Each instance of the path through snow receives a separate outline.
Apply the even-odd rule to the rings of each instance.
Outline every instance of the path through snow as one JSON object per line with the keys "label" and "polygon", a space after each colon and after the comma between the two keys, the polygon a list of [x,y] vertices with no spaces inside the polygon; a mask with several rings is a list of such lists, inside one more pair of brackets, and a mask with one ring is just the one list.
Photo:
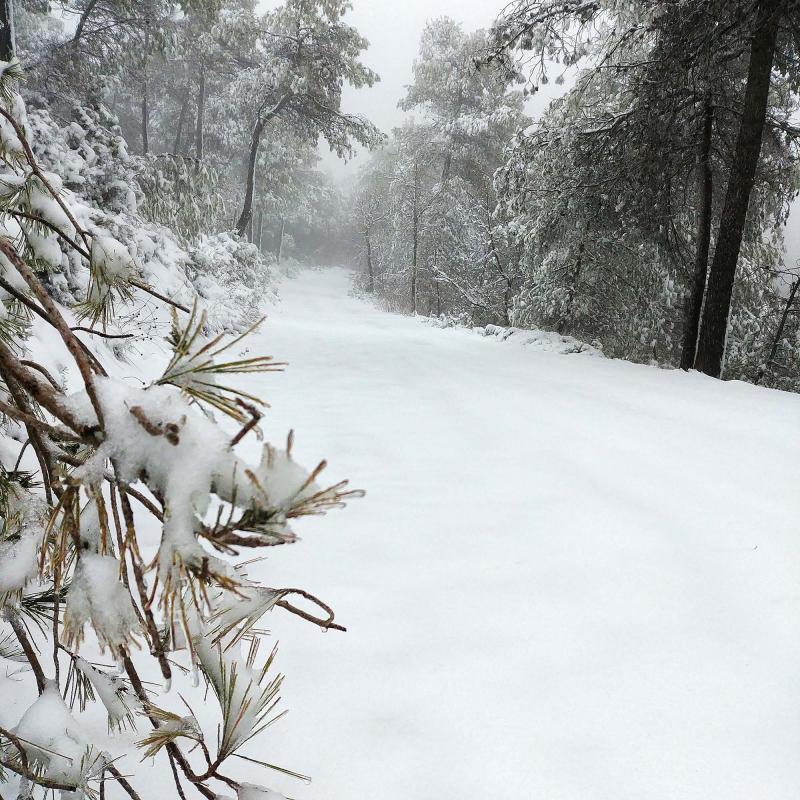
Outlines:
{"label": "path through snow", "polygon": [[301,525],[302,543],[275,551],[255,570],[269,585],[301,585],[332,603],[349,632],[321,634],[291,617],[272,614],[268,623],[283,642],[278,664],[287,674],[284,695],[292,713],[264,736],[258,757],[314,775],[310,788],[274,780],[288,795],[309,800],[684,800],[793,800],[800,795],[800,496],[799,492],[800,398],[751,386],[600,359],[539,353],[460,330],[438,330],[407,317],[387,314],[349,295],[349,274],[341,270],[305,271],[282,286],[283,300],[251,348],[292,362],[286,374],[261,376],[252,383],[274,405],[266,424],[268,439],[281,440],[289,426],[297,430],[297,456],[306,463],[327,456],[330,479],[346,476],[369,493],[345,511]]}

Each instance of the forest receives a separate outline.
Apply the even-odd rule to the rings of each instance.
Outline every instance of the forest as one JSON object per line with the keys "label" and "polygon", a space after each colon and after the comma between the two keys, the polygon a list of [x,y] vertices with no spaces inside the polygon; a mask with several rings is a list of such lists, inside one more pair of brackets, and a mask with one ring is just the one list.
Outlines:
{"label": "forest", "polygon": [[[259,800],[486,796],[561,800],[790,799],[800,787],[796,625],[800,342],[800,265],[785,241],[800,225],[800,0],[478,0],[488,24],[472,29],[431,2],[423,13],[392,129],[382,130],[363,97],[381,85],[358,9],[405,13],[386,0],[0,0],[0,798],[181,798]],[[308,714],[284,719],[284,672],[298,684],[287,695]]]}

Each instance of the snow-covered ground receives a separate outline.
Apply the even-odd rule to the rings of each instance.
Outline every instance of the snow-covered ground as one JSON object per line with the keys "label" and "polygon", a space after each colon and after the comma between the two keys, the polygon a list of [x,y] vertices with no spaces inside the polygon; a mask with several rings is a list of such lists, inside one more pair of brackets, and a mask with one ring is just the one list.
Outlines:
{"label": "snow-covered ground", "polygon": [[271,785],[303,800],[454,800],[461,798],[561,800],[792,800],[800,795],[800,467],[800,398],[755,387],[579,355],[546,354],[460,330],[440,330],[378,310],[350,296],[348,272],[308,271],[281,286],[283,300],[250,348],[290,360],[288,372],[253,379],[273,406],[265,430],[273,441],[295,427],[299,461],[328,457],[330,478],[346,475],[369,494],[344,511],[299,526],[304,542],[274,551],[250,572],[274,586],[303,586],[333,604],[348,632],[322,634],[289,615],[272,614],[266,623],[283,642],[278,665],[288,674],[283,695],[292,713],[263,737],[251,754],[314,776],[309,787],[278,778]]}
{"label": "snow-covered ground", "polygon": [[[236,775],[303,800],[795,800],[800,794],[800,467],[800,396],[578,354],[563,355],[524,345],[525,337],[480,336],[462,329],[438,329],[411,318],[388,314],[350,295],[350,273],[334,269],[302,272],[281,285],[282,303],[268,307],[269,321],[247,344],[252,355],[266,353],[290,362],[287,372],[251,376],[249,389],[273,403],[264,425],[268,440],[280,444],[294,427],[296,458],[308,466],[328,457],[330,481],[347,476],[368,495],[326,518],[305,520],[296,527],[304,541],[269,551],[249,574],[274,587],[304,587],[333,605],[349,632],[327,634],[279,610],[262,621],[282,643],[277,665],[288,676],[282,693],[290,714],[244,749],[247,755],[313,776],[310,786],[237,760]],[[171,796],[174,787],[164,758],[141,770],[132,744],[148,726],[114,740],[114,755],[129,753],[119,764],[145,799]],[[31,689],[9,670],[0,674],[0,724],[11,728],[31,702]],[[182,678],[163,703],[184,714],[177,692],[186,697],[210,733],[219,719],[216,704]],[[154,340],[134,364],[113,363],[122,378],[157,374],[164,348]],[[105,739],[105,712],[96,707],[87,733]],[[258,461],[260,445],[251,434],[240,446],[245,457]],[[160,533],[151,526],[148,546],[152,555]],[[106,787],[110,800],[125,797],[117,787]]]}

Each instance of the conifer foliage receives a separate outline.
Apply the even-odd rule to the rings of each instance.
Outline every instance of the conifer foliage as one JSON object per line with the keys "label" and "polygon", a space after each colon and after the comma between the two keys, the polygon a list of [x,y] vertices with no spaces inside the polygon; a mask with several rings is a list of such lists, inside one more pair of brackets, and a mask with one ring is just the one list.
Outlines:
{"label": "conifer foliage", "polygon": [[[796,123],[799,78],[797,0],[657,0],[515,0],[501,10],[491,32],[467,34],[447,18],[431,22],[422,35],[413,81],[400,105],[410,116],[385,150],[372,158],[355,193],[353,233],[363,266],[362,289],[379,295],[389,308],[435,317],[442,324],[493,325],[550,331],[601,347],[608,355],[796,389],[800,388],[800,333],[794,285],[799,265],[785,262],[782,231],[800,186],[800,131]],[[552,82],[565,85],[532,123],[524,112],[541,87]]]}
{"label": "conifer foliage", "polygon": [[[309,472],[294,460],[291,433],[284,444],[262,443],[260,457],[251,463],[238,452],[245,437],[263,439],[259,426],[264,404],[241,386],[243,377],[284,367],[270,356],[242,354],[241,344],[259,322],[231,334],[213,328],[198,298],[183,303],[150,283],[124,226],[64,187],[64,178],[42,166],[34,126],[18,91],[21,69],[14,60],[3,64],[0,79],[0,288],[0,366],[3,464],[0,480],[0,657],[18,663],[27,706],[16,725],[0,728],[0,782],[21,797],[40,797],[50,790],[72,797],[98,797],[110,791],[140,798],[134,767],[113,753],[115,736],[134,730],[143,758],[163,761],[175,787],[162,786],[157,795],[182,797],[190,785],[208,799],[232,792],[241,798],[276,797],[274,792],[237,780],[235,757],[281,715],[276,650],[260,648],[262,615],[279,608],[323,629],[342,629],[325,603],[301,589],[264,586],[249,577],[242,554],[295,542],[292,520],[337,508],[359,493],[342,482],[323,484],[324,461]],[[118,333],[125,314],[143,307],[171,318],[167,340],[171,355],[156,378],[145,385],[113,376],[114,349],[94,346],[136,336],[136,322],[127,320],[128,333]],[[188,704],[177,714],[174,699],[192,678],[204,680],[219,706],[220,731],[204,730]],[[189,236],[201,221],[168,204],[148,209]],[[107,711],[109,738],[89,736],[81,719],[98,703]],[[39,362],[39,351],[30,345],[49,335],[48,357],[59,366],[59,373]],[[157,549],[147,552],[141,530],[159,530]],[[61,282],[64,304],[53,299]],[[282,768],[260,759],[266,771]],[[65,264],[74,284],[66,285]],[[180,160],[171,168],[188,171]]]}

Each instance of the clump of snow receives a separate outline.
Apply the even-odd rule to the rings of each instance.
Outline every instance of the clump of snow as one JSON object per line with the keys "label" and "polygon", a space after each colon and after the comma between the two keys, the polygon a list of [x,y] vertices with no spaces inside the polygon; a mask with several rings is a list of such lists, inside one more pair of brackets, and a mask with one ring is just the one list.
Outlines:
{"label": "clump of snow", "polygon": [[[502,341],[512,340],[521,345],[540,352],[551,352],[559,354],[584,354],[589,356],[604,357],[601,346],[597,343],[589,344],[573,337],[549,331],[526,329],[511,326],[507,327],[490,324],[485,326],[475,326],[471,328],[472,332],[485,337],[495,337]],[[454,327],[464,327],[460,321],[447,318],[422,318],[425,323],[433,327],[445,328]]]}
{"label": "clump of snow", "polygon": [[[100,773],[106,762],[106,757],[93,745],[64,702],[55,683],[49,681],[43,692],[24,714],[13,732],[23,742],[29,761],[39,767],[47,779],[79,787],[85,786],[87,781]],[[6,756],[16,757],[16,748],[10,744],[6,748]]]}
{"label": "clump of snow", "polygon": [[549,331],[533,330],[514,327],[503,327],[495,325],[486,325],[486,326],[473,329],[478,333],[485,336],[493,336],[498,338],[502,341],[506,341],[512,338],[518,343],[533,350],[563,354],[582,354],[603,357],[602,351],[598,345],[591,345],[572,337]]}
{"label": "clump of snow", "polygon": [[95,235],[92,240],[91,251],[91,267],[99,271],[107,283],[112,284],[116,281],[130,278],[137,270],[137,265],[126,247],[112,237],[100,235]]}
{"label": "clump of snow", "polygon": [[269,677],[275,650],[260,669],[255,668],[251,661],[242,657],[240,645],[233,639],[214,644],[208,627],[195,613],[190,621],[194,655],[219,702],[222,715],[222,730],[219,741],[219,753],[227,757],[260,732],[269,722],[269,718],[279,701],[278,694],[283,678],[280,674]]}
{"label": "clump of snow", "polygon": [[67,596],[64,617],[64,633],[68,641],[81,642],[84,626],[90,621],[102,647],[108,647],[114,654],[122,647],[128,645],[138,631],[139,621],[132,604],[129,593],[121,582],[119,574],[120,564],[115,557],[85,551],[80,555]]}
{"label": "clump of snow", "polygon": [[25,234],[27,242],[31,248],[36,259],[47,268],[52,270],[60,267],[64,257],[57,238],[54,234],[47,234],[43,235],[29,229]]}
{"label": "clump of snow", "polygon": [[81,657],[76,657],[75,662],[76,668],[87,678],[106,709],[108,714],[109,730],[120,728],[127,722],[131,721],[133,713],[141,708],[141,704],[137,697],[133,694],[128,683],[119,676],[98,669]]}
{"label": "clump of snow", "polygon": [[[210,555],[197,541],[197,532],[211,504],[212,494],[241,508],[254,507],[270,511],[275,526],[289,531],[285,514],[291,506],[319,493],[320,489],[310,478],[309,473],[293,461],[287,452],[265,444],[260,464],[254,468],[236,456],[225,431],[189,402],[178,387],[156,385],[142,389],[112,378],[97,378],[95,387],[105,418],[106,439],[86,465],[74,473],[77,479],[94,484],[105,461],[111,461],[120,479],[131,484],[143,478],[151,489],[164,499],[166,509],[159,560],[162,580],[177,562],[195,568],[206,567],[221,575],[233,574],[226,563]],[[73,408],[84,416],[88,425],[94,423],[83,393],[72,400]]]}
{"label": "clump of snow", "polygon": [[263,447],[261,461],[255,473],[258,483],[257,491],[263,492],[267,505],[284,510],[295,504],[311,497],[321,491],[321,487],[313,481],[309,481],[309,473],[291,458],[290,454],[287,450],[275,448],[268,443]]}
{"label": "clump of snow", "polygon": [[277,792],[254,784],[246,783],[241,783],[237,790],[237,800],[287,800],[284,795]]}
{"label": "clump of snow", "polygon": [[5,520],[6,528],[14,535],[0,542],[0,606],[4,598],[16,595],[38,574],[38,553],[49,513],[47,505],[39,498],[31,494],[12,488],[9,490],[8,507],[9,518]]}

